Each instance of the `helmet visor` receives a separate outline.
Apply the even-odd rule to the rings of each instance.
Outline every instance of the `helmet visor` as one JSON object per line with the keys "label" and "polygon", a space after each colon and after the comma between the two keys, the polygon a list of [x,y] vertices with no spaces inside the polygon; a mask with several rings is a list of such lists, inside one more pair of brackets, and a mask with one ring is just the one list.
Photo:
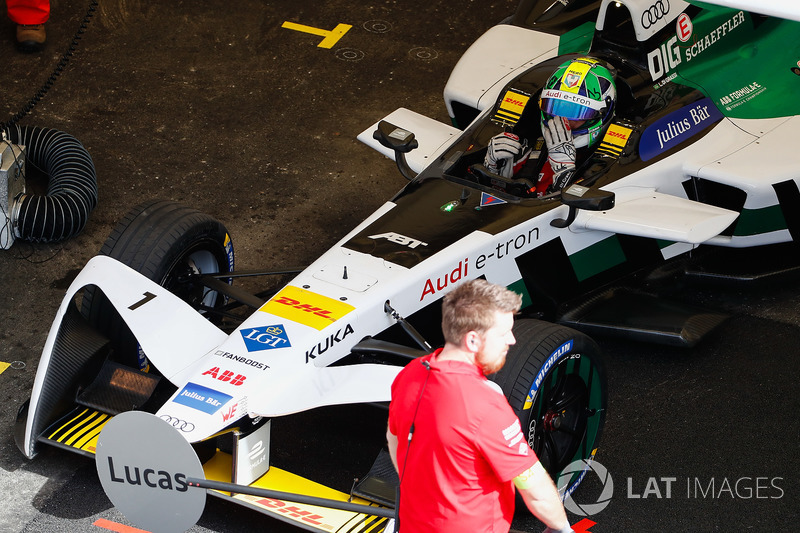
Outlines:
{"label": "helmet visor", "polygon": [[557,90],[543,90],[540,102],[540,107],[542,112],[551,116],[558,116],[566,118],[570,120],[588,120],[596,118],[600,115],[602,110],[606,107],[604,102],[594,100],[578,94]]}

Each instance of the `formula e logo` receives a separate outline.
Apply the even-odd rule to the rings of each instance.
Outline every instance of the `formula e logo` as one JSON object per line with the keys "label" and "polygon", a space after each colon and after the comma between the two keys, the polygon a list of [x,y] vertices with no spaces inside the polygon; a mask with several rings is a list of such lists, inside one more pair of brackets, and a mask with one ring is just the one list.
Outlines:
{"label": "formula e logo", "polygon": [[668,0],[658,0],[646,9],[642,14],[641,21],[643,28],[648,29],[667,15],[670,9],[670,5]]}
{"label": "formula e logo", "polygon": [[427,246],[427,243],[407,237],[398,233],[388,232],[369,236],[370,239],[386,239],[402,246],[406,246],[413,249],[419,246]]}
{"label": "formula e logo", "polygon": [[258,351],[279,348],[292,347],[285,330],[282,324],[274,325],[249,329],[244,329],[240,332],[248,352]]}

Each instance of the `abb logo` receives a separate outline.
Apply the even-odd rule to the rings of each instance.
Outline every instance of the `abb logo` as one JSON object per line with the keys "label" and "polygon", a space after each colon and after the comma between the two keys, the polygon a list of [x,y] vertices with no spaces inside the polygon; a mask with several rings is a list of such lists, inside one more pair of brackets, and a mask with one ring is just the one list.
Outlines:
{"label": "abb logo", "polygon": [[320,307],[316,307],[309,304],[304,304],[297,300],[283,296],[275,300],[275,303],[283,304],[308,313],[325,318],[331,321],[335,321],[336,317],[329,316],[333,313]]}
{"label": "abb logo", "polygon": [[237,374],[229,370],[221,370],[220,367],[214,367],[201,374],[204,375],[209,375],[213,378],[225,382],[229,382],[231,385],[238,386],[242,385],[247,378],[241,374]]}
{"label": "abb logo", "polygon": [[325,529],[332,530],[332,526],[325,524],[319,520],[325,517],[302,509],[294,505],[290,505],[283,501],[269,498],[263,498],[253,502],[257,504],[283,514],[292,519],[299,521],[306,522]]}

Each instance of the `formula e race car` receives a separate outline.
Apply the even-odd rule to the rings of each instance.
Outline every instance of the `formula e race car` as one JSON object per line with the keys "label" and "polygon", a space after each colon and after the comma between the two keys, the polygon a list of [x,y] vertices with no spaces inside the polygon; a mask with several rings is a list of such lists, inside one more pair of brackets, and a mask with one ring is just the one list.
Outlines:
{"label": "formula e race car", "polygon": [[[800,155],[793,144],[800,136],[800,9],[783,2],[735,0],[523,0],[515,14],[480,37],[457,63],[443,92],[453,126],[400,108],[364,131],[358,138],[394,160],[410,183],[334,246],[275,290],[254,295],[237,288],[231,240],[220,221],[167,200],[144,203],[118,224],[101,251],[74,280],[56,316],[40,362],[30,400],[19,411],[16,435],[19,448],[31,459],[44,443],[94,457],[100,432],[110,419],[128,411],[144,411],[164,420],[193,445],[207,477],[245,486],[304,492],[392,508],[396,480],[384,454],[351,494],[331,491],[269,463],[270,419],[329,405],[389,402],[391,382],[405,363],[439,345],[441,297],[464,280],[481,277],[523,294],[523,307],[514,330],[517,340],[502,371],[493,376],[519,417],[530,443],[566,498],[582,480],[583,470],[558,475],[576,461],[594,459],[606,414],[606,381],[600,350],[590,336],[614,334],[630,339],[691,347],[726,316],[663,298],[659,290],[680,275],[703,279],[743,279],[785,270],[786,265],[768,263],[769,250],[779,248],[778,258],[794,256],[795,236],[800,234]],[[563,104],[595,99],[604,108],[567,184],[537,191],[537,178],[548,151],[540,142],[546,100],[556,94],[548,79],[568,62],[585,60],[587,72],[599,64],[616,90],[606,102],[563,86],[558,91]],[[382,531],[387,519],[231,491],[213,493],[314,531]],[[485,165],[490,142],[499,134],[510,134],[528,141],[532,171],[508,177]],[[757,248],[761,272],[748,271],[747,252]]]}

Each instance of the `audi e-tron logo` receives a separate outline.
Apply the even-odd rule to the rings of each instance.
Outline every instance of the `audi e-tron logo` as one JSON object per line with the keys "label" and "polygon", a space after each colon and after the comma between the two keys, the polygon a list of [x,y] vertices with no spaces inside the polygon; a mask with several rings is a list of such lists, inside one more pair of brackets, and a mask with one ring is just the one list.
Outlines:
{"label": "audi e-tron logo", "polygon": [[670,9],[669,0],[658,0],[645,10],[642,15],[641,20],[642,26],[646,29],[648,29],[667,15]]}
{"label": "audi e-tron logo", "polygon": [[195,429],[195,425],[193,423],[185,421],[169,415],[161,415],[160,419],[164,420],[173,427],[183,432],[187,433],[191,432]]}

